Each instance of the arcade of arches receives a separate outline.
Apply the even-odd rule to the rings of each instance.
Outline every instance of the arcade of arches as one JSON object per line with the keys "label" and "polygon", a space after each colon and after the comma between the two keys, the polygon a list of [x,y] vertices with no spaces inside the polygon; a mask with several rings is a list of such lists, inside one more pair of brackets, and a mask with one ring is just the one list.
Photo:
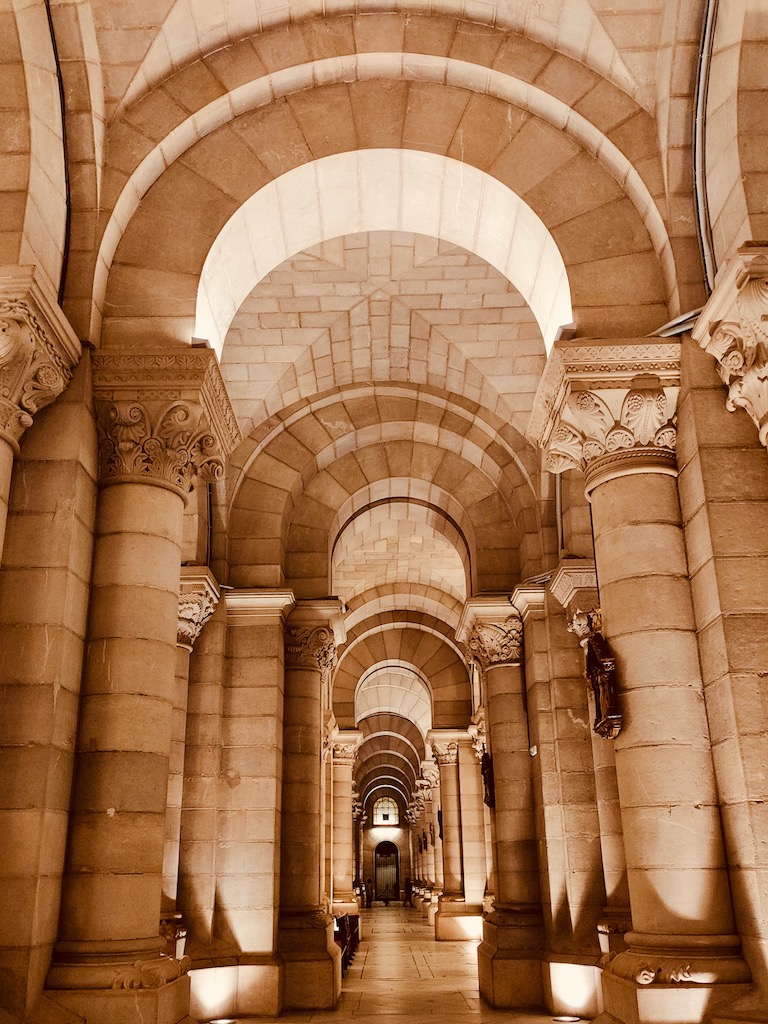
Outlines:
{"label": "arcade of arches", "polygon": [[768,242],[768,4],[743,0],[0,0],[0,1024],[175,1024],[335,1007],[343,970],[334,928],[358,919],[367,878],[378,900],[402,900],[406,881],[435,945],[476,938],[480,995],[489,1008],[571,1014],[609,1024],[768,1022]]}

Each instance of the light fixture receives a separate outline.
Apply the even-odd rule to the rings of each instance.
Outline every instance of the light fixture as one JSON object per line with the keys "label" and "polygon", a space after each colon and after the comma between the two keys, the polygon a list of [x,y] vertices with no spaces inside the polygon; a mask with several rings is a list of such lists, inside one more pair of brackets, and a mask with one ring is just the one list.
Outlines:
{"label": "light fixture", "polygon": [[210,1020],[207,1024],[238,1024],[234,1018],[216,1018]]}
{"label": "light fixture", "polygon": [[570,1015],[559,1015],[552,1018],[553,1021],[560,1022],[569,1022],[569,1024],[576,1024],[582,1019],[578,1016]]}

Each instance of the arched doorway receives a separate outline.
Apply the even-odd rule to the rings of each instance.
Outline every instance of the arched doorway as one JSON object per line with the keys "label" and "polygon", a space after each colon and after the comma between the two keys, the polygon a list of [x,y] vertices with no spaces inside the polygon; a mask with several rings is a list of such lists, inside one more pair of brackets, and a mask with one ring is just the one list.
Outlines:
{"label": "arched doorway", "polygon": [[391,901],[399,899],[399,865],[397,845],[390,841],[383,841],[377,845],[375,852],[374,866],[375,870],[375,891],[376,899],[384,901],[386,906]]}

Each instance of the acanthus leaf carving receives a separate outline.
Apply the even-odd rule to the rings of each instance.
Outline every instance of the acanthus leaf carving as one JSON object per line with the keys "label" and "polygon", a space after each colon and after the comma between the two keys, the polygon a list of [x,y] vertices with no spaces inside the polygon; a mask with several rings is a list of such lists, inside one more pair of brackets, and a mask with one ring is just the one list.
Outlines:
{"label": "acanthus leaf carving", "polygon": [[188,575],[182,577],[180,589],[177,631],[177,645],[191,651],[205,624],[215,612],[220,594],[212,579],[203,574]]}
{"label": "acanthus leaf carving", "polygon": [[195,475],[211,482],[224,476],[223,454],[210,431],[199,407],[179,401],[153,408],[137,401],[98,402],[102,480],[106,482],[133,478],[163,484],[185,495],[191,490]]}
{"label": "acanthus leaf carving", "polygon": [[454,741],[438,741],[432,743],[432,748],[434,757],[440,767],[458,764],[458,742]]}
{"label": "acanthus leaf carving", "polygon": [[337,658],[336,646],[333,631],[330,627],[322,625],[314,628],[289,626],[286,630],[285,639],[285,654],[287,668],[319,668],[324,684],[335,666]]}
{"label": "acanthus leaf carving", "polygon": [[522,623],[518,615],[510,615],[504,622],[489,622],[477,621],[474,626],[467,642],[467,646],[471,655],[476,658],[484,669],[493,665],[517,662],[521,657],[523,634]]}
{"label": "acanthus leaf carving", "polygon": [[742,407],[757,426],[761,443],[768,448],[768,249],[764,246],[747,245],[740,250],[722,270],[718,282],[693,331],[693,336],[702,348],[715,358],[719,375],[728,389],[726,408],[731,412]]}
{"label": "acanthus leaf carving", "polygon": [[29,304],[21,299],[0,299],[0,431],[14,448],[25,431],[31,424],[34,414],[61,394],[71,380],[74,362],[70,354],[58,348],[48,335]]}

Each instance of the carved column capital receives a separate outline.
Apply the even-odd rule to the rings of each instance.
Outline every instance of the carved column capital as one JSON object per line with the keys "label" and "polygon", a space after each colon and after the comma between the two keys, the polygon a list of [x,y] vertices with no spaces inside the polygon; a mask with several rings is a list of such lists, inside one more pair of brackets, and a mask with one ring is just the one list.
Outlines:
{"label": "carved column capital", "polygon": [[432,744],[433,754],[437,764],[441,767],[458,764],[458,754],[459,746],[457,741],[441,742],[439,741]]}
{"label": "carved column capital", "polygon": [[485,716],[485,711],[481,708],[473,718],[473,722],[469,725],[468,730],[471,740],[473,749],[478,760],[482,760],[483,755],[486,751],[487,743],[487,732]]}
{"label": "carved column capital", "polygon": [[336,648],[333,632],[330,627],[322,625],[312,628],[297,626],[287,626],[285,634],[285,662],[287,668],[317,668],[324,674],[331,671],[336,662]]}
{"label": "carved column capital", "polygon": [[344,730],[339,732],[334,736],[332,745],[333,761],[334,765],[344,765],[350,767],[354,765],[357,753],[363,739],[363,734],[355,730]]}
{"label": "carved column capital", "polygon": [[758,428],[760,442],[768,448],[768,246],[748,245],[741,248],[718,277],[717,285],[700,315],[692,332],[693,339],[717,361],[718,373],[728,389],[727,409],[732,412],[737,408],[744,408]]}
{"label": "carved column capital", "polygon": [[54,401],[70,382],[74,366],[78,363],[81,353],[80,343],[56,302],[50,297],[37,279],[33,267],[1,267],[0,272],[0,435],[16,452],[22,434],[30,426],[37,411]]}
{"label": "carved column capital", "polygon": [[94,356],[94,394],[100,438],[101,476],[103,485],[133,480],[166,487],[186,497],[197,475],[208,481],[220,480],[224,474],[224,460],[240,441],[241,436],[215,355],[211,350],[185,348],[99,353]]}
{"label": "carved column capital", "polygon": [[177,645],[191,651],[203,627],[213,614],[220,598],[220,592],[214,577],[206,567],[196,566],[183,566],[181,572]]}
{"label": "carved column capital", "polygon": [[676,439],[675,411],[679,384],[680,342],[673,339],[629,339],[625,341],[559,341],[551,354],[537,394],[527,436],[546,451],[545,466],[553,474],[577,468],[586,474],[588,492],[600,480],[635,472],[660,472],[676,475],[675,451]]}
{"label": "carved column capital", "polygon": [[421,773],[422,777],[432,791],[440,787],[439,770],[433,761],[425,760],[421,762]]}
{"label": "carved column capital", "polygon": [[586,560],[576,559],[565,559],[558,567],[549,584],[550,593],[562,606],[566,612],[568,630],[575,635],[583,647],[594,633],[602,631],[602,620],[598,597],[596,572],[594,563]]}
{"label": "carved column capital", "polygon": [[465,645],[470,659],[474,659],[484,670],[497,665],[518,663],[522,656],[523,625],[520,615],[511,605],[509,599],[496,596],[481,596],[467,600],[456,629],[456,639]]}

